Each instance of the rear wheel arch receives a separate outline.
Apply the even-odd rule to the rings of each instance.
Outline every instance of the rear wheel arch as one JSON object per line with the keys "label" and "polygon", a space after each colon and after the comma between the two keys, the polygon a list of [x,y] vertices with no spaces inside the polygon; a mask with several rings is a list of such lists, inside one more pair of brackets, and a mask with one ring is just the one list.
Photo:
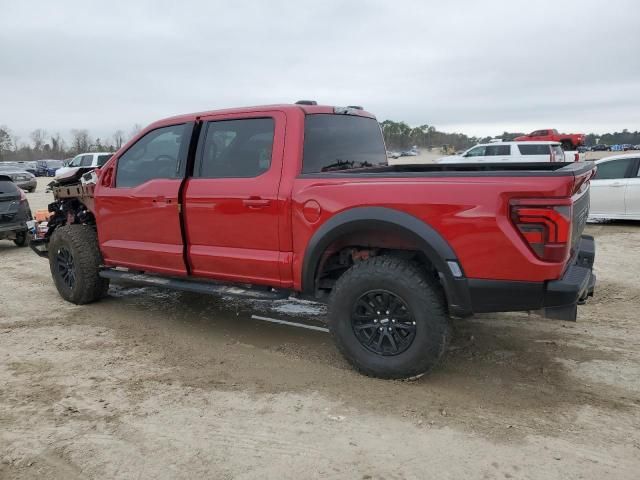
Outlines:
{"label": "rear wheel arch", "polygon": [[[432,227],[423,221],[405,212],[385,207],[357,207],[340,213],[331,218],[319,228],[308,243],[303,262],[302,285],[303,292],[308,295],[315,295],[317,289],[318,274],[327,255],[331,253],[332,246],[340,246],[341,239],[352,238],[360,232],[382,231],[399,235],[403,242],[407,243],[406,247],[398,250],[409,250],[419,252],[442,277],[445,291],[448,295],[454,280],[446,261],[457,261],[457,256],[446,240]],[[374,240],[370,240],[368,246],[387,248]]]}

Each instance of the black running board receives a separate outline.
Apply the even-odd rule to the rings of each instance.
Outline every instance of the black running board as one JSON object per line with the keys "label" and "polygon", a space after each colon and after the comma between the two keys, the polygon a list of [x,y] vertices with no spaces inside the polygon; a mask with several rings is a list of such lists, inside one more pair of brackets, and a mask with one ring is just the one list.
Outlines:
{"label": "black running board", "polygon": [[210,294],[257,300],[275,300],[288,298],[291,293],[287,290],[261,289],[260,288],[244,287],[229,284],[215,283],[211,281],[201,280],[182,279],[173,277],[164,277],[141,273],[136,273],[113,269],[105,269],[99,272],[100,277],[119,283],[124,283],[142,286],[150,286],[197,293]]}

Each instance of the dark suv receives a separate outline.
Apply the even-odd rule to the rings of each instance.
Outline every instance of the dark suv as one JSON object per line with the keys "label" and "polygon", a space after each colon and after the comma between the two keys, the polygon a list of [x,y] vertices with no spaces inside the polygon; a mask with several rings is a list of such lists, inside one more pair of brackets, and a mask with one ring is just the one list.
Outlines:
{"label": "dark suv", "polygon": [[17,246],[26,246],[28,238],[28,230],[26,222],[32,219],[32,215],[28,201],[23,190],[16,186],[10,177],[6,175],[0,175],[0,240],[5,239],[13,240]]}

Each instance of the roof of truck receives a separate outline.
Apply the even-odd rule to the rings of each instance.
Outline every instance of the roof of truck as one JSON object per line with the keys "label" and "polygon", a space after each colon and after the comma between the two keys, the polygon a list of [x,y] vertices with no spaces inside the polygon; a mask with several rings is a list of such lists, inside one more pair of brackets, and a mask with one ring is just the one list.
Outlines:
{"label": "roof of truck", "polygon": [[310,105],[304,104],[274,104],[269,105],[238,107],[197,112],[169,117],[154,122],[153,125],[159,124],[170,123],[177,121],[192,121],[201,117],[213,115],[235,114],[256,112],[281,111],[301,110],[306,114],[329,114],[336,113],[335,108],[350,108],[350,114],[372,118],[376,117],[372,114],[364,110],[349,106]]}

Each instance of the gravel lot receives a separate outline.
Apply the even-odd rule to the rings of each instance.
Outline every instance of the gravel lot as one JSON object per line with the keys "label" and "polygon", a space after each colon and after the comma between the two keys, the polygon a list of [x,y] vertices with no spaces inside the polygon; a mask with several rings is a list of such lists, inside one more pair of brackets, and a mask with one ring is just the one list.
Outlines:
{"label": "gravel lot", "polygon": [[[442,369],[415,382],[380,381],[355,374],[339,355],[326,334],[252,320],[252,314],[320,324],[324,309],[300,302],[248,303],[153,289],[113,287],[105,301],[80,307],[63,302],[54,289],[46,261],[6,240],[0,242],[0,478],[277,478],[410,479],[414,478],[637,479],[640,468],[640,223],[589,224],[587,231],[598,239],[596,296],[580,309],[578,323],[545,320],[533,314],[493,314],[455,322],[456,336]],[[49,202],[41,178],[38,192],[28,195],[34,211]]]}

